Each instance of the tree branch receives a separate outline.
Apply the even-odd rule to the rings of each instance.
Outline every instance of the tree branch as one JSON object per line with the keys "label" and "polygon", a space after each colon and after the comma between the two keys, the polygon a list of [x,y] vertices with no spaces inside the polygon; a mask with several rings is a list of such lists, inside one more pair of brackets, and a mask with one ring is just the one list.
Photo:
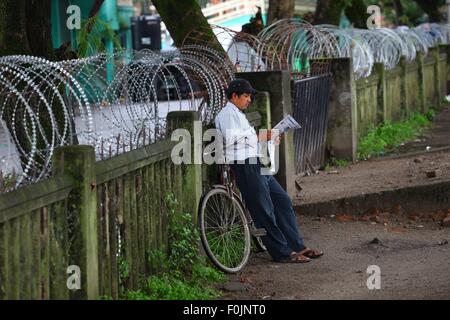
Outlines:
{"label": "tree branch", "polygon": [[439,1],[433,0],[415,0],[415,1],[419,6],[429,17],[430,22],[440,22],[444,20],[444,16],[440,13],[439,8]]}
{"label": "tree branch", "polygon": [[94,25],[96,19],[93,19],[98,13],[104,1],[105,0],[95,0],[95,1],[89,13],[87,25],[86,27],[87,33],[88,34],[91,32]]}

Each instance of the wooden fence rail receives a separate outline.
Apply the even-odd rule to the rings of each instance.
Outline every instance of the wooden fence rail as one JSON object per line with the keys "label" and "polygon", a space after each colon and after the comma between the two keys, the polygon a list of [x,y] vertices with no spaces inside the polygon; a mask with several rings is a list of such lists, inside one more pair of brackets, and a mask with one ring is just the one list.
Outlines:
{"label": "wooden fence rail", "polygon": [[[50,179],[0,195],[0,300],[13,299],[97,299],[105,295],[117,300],[123,289],[138,289],[141,281],[158,271],[159,266],[152,262],[151,255],[157,251],[164,253],[168,246],[168,209],[163,198],[171,192],[179,202],[176,212],[191,213],[195,221],[202,189],[201,164],[187,164],[175,165],[171,159],[172,148],[179,142],[168,139],[96,163],[93,147],[87,146],[67,146],[56,149],[53,160],[54,172]],[[168,113],[168,129],[185,128],[194,136],[194,121],[200,120],[197,112],[179,111]],[[256,113],[248,113],[248,118],[255,125],[260,124],[261,116]],[[79,266],[80,289],[76,287],[77,280],[70,266]],[[201,148],[201,142],[191,141],[192,155],[195,146]]]}
{"label": "wooden fence rail", "polygon": [[[88,146],[69,146],[56,149],[54,157],[54,176],[48,180],[20,188],[0,196],[0,299],[97,299],[102,296],[119,298],[121,288],[137,289],[140,281],[157,270],[157,266],[151,263],[150,254],[156,250],[164,251],[167,247],[168,212],[163,199],[168,193],[172,193],[180,204],[178,209],[191,213],[195,216],[201,190],[200,170],[193,164],[174,165],[171,159],[171,150],[176,143],[167,139],[160,142],[131,151],[107,160],[96,162],[93,148]],[[168,116],[184,127],[193,127],[193,121],[199,116],[194,112],[182,112],[180,119],[176,111]],[[69,282],[74,273],[70,273],[69,266],[78,266],[80,270],[80,288],[72,287]],[[189,190],[189,197],[183,196],[182,190]]]}

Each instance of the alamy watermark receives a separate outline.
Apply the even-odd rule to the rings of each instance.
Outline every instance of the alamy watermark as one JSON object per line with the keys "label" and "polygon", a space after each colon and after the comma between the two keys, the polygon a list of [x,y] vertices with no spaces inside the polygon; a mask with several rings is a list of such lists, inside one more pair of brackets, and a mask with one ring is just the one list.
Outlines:
{"label": "alamy watermark", "polygon": [[77,290],[81,289],[81,271],[79,266],[75,265],[71,265],[67,267],[67,271],[66,271],[69,275],[66,282],[67,288],[70,290]]}
{"label": "alamy watermark", "polygon": [[[171,154],[171,161],[176,165],[185,164],[205,164],[209,165],[216,164],[235,163],[239,164],[247,162],[255,165],[258,157],[262,163],[261,172],[262,175],[273,175],[278,172],[279,164],[279,145],[274,141],[278,135],[278,130],[272,130],[272,139],[268,142],[258,143],[256,131],[252,130],[244,131],[240,129],[232,130],[226,130],[224,136],[218,129],[209,129],[203,132],[201,121],[194,121],[193,138],[191,132],[186,129],[177,129],[172,132],[171,141],[179,141],[172,149]],[[268,130],[260,130],[260,133],[267,133]]]}
{"label": "alamy watermark", "polygon": [[367,9],[367,13],[372,15],[367,19],[367,28],[370,29],[381,28],[381,16],[382,18],[381,12],[381,8],[377,5],[370,5]]}
{"label": "alamy watermark", "polygon": [[367,267],[367,271],[365,272],[370,275],[367,280],[366,283],[368,289],[371,290],[375,290],[373,289],[380,290],[381,288],[381,270],[379,266],[375,265],[371,265]]}
{"label": "alamy watermark", "polygon": [[66,12],[69,16],[66,21],[66,25],[69,30],[80,29],[81,29],[81,10],[79,6],[77,5],[70,5],[69,7],[68,5]]}

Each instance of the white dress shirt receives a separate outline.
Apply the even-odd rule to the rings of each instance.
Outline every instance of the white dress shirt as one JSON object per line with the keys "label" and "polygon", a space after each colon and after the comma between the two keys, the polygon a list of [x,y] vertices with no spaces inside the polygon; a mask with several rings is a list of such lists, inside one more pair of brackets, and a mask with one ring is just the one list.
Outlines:
{"label": "white dress shirt", "polygon": [[228,163],[235,161],[239,161],[259,156],[259,145],[257,135],[255,129],[251,126],[244,113],[232,103],[228,102],[224,108],[220,111],[215,120],[216,129],[220,131],[224,140],[224,150],[225,162]]}

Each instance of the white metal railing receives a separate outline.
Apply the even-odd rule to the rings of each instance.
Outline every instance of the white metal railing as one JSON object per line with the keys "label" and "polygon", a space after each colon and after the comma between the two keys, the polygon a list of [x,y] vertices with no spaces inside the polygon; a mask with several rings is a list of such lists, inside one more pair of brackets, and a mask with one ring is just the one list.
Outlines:
{"label": "white metal railing", "polygon": [[207,19],[209,23],[218,23],[236,18],[245,15],[252,15],[256,13],[256,6],[261,7],[263,13],[266,12],[266,4],[267,0],[248,0],[244,1],[240,0],[231,0],[219,4],[210,6],[202,9],[203,14]]}
{"label": "white metal railing", "polygon": [[133,1],[131,0],[118,0],[117,3],[118,6],[131,6],[132,8],[133,4]]}

